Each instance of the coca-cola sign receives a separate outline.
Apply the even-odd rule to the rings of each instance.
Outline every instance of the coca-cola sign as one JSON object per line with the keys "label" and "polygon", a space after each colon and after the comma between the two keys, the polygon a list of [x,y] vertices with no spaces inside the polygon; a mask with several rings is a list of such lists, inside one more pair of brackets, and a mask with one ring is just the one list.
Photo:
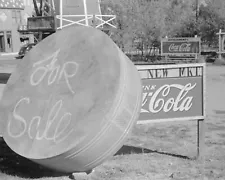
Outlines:
{"label": "coca-cola sign", "polygon": [[172,43],[174,44],[170,44],[169,47],[169,52],[191,52],[191,43],[186,43],[178,44]]}
{"label": "coca-cola sign", "polygon": [[189,39],[180,39],[182,40],[176,39],[171,40],[167,39],[163,39],[161,42],[161,54],[163,55],[184,54],[196,54],[200,53],[200,39],[198,38],[191,38]]}
{"label": "coca-cola sign", "polygon": [[143,79],[143,93],[141,113],[139,120],[149,120],[174,118],[185,117],[203,116],[203,108],[202,101],[203,103],[202,90],[203,86],[201,77],[190,78],[178,78],[156,79]]}

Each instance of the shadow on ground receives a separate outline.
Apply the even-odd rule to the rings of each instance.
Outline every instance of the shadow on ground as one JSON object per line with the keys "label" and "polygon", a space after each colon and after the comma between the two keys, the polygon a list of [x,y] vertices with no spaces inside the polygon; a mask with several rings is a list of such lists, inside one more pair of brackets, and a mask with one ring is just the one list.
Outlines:
{"label": "shadow on ground", "polygon": [[125,145],[115,154],[115,156],[119,155],[134,154],[142,154],[155,153],[169,156],[185,159],[190,160],[193,159],[187,156],[179,155],[171,153],[156,151],[158,150],[152,150],[140,147],[137,147]]}
{"label": "shadow on ground", "polygon": [[[23,178],[30,178],[32,179],[37,178],[50,177],[54,177],[69,176],[69,174],[62,173],[54,171],[39,165],[29,160],[18,155],[11,150],[7,145],[1,137],[0,140],[0,172],[4,173],[9,175],[16,176]],[[162,152],[157,151],[139,147],[129,146],[125,145],[114,155],[116,156],[120,155],[133,154],[154,153],[156,153],[174,157],[185,159],[191,159],[189,157],[170,153]]]}
{"label": "shadow on ground", "polygon": [[56,172],[44,167],[37,164],[29,160],[18,155],[11,150],[6,144],[2,138],[0,138],[0,172],[4,173],[9,175],[16,176],[23,178],[32,178],[32,179],[36,178],[51,177],[55,177],[68,176],[68,174]]}
{"label": "shadow on ground", "polygon": [[9,73],[0,73],[0,84],[7,84],[9,77],[10,79],[11,74]]}

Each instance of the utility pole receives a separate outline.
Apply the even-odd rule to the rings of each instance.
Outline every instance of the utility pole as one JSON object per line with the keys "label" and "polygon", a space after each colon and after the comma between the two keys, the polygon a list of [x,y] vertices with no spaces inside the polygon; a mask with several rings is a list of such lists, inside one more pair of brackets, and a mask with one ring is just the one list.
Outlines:
{"label": "utility pole", "polygon": [[195,31],[195,35],[198,35],[198,24],[199,10],[199,0],[196,0],[196,18]]}

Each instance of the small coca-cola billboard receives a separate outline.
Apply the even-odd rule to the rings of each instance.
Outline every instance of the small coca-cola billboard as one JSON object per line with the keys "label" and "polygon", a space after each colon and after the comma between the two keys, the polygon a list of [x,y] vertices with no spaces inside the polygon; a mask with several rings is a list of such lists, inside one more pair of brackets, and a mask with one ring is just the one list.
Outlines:
{"label": "small coca-cola billboard", "polygon": [[191,116],[198,116],[203,115],[202,96],[202,82],[201,78],[182,78],[176,79],[171,78],[167,79],[147,79],[143,80],[143,93],[142,106],[141,111],[140,120],[149,119],[156,119],[175,118]]}
{"label": "small coca-cola billboard", "polygon": [[205,115],[205,91],[206,93],[205,84],[205,76],[206,76],[204,63],[193,63],[191,64],[184,64],[162,65],[136,65],[136,67],[139,72],[142,79],[142,85],[143,91],[141,112],[137,124],[144,124],[161,122],[178,121],[187,121],[192,120],[197,121],[197,158],[203,157],[205,137],[205,121],[204,123]]}
{"label": "small coca-cola billboard", "polygon": [[164,38],[166,39],[162,39],[161,44],[161,55],[190,55],[199,54],[201,50],[200,45],[200,38]]}
{"label": "small coca-cola billboard", "polygon": [[166,65],[150,66],[146,67],[139,66],[138,69],[142,78],[143,95],[142,100],[142,104],[141,111],[138,124],[145,123],[144,121],[148,121],[161,120],[159,121],[186,119],[184,120],[189,120],[204,119],[204,91],[205,93],[204,84],[204,65],[200,64],[189,65],[181,64],[179,65]]}

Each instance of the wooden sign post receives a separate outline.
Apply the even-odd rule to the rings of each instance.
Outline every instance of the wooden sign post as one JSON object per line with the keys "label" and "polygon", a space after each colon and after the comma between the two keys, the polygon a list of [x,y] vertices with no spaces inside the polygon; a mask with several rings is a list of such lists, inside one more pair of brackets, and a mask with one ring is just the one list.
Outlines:
{"label": "wooden sign post", "polygon": [[219,35],[219,49],[218,56],[219,54],[219,59],[222,59],[222,54],[225,54],[225,49],[224,45],[225,41],[225,32],[222,32],[221,28],[219,31],[220,32],[216,34]]}
{"label": "wooden sign post", "polygon": [[197,145],[198,143],[197,152],[198,152],[197,157],[201,157],[203,153],[204,147],[204,138],[205,101],[205,64],[180,64],[176,65],[138,65],[136,66],[141,76],[142,80],[143,95],[141,113],[137,124],[143,124],[159,122],[178,121],[183,121],[192,120],[197,121],[198,134]]}

